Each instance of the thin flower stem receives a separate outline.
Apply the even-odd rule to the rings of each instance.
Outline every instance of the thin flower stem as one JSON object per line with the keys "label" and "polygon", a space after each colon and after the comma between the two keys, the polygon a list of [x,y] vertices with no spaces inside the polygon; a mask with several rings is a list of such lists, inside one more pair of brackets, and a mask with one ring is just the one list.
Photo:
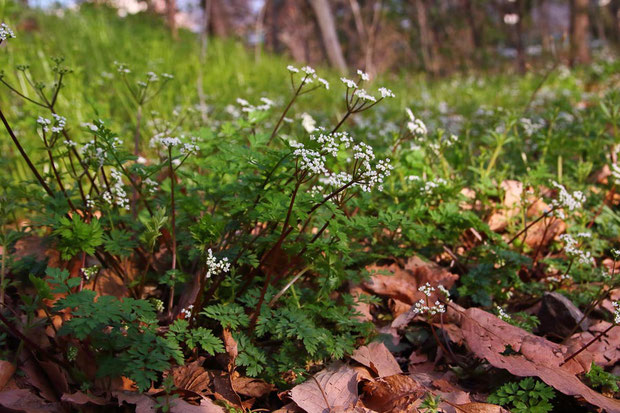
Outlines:
{"label": "thin flower stem", "polygon": [[268,307],[272,307],[286,291],[310,269],[310,266],[306,266],[274,296],[270,302],[269,301]]}
{"label": "thin flower stem", "polygon": [[277,132],[286,115],[299,95],[302,88],[303,88],[304,82],[307,77],[306,75],[302,81],[299,86],[296,90],[292,98],[287,105],[285,109],[277,122],[267,143],[267,147],[271,143]]}
{"label": "thin flower stem", "polygon": [[561,366],[562,366],[572,359],[574,358],[582,352],[586,350],[586,349],[608,333],[612,328],[616,326],[616,324],[611,324],[607,329],[600,333],[589,342],[574,353],[565,359],[560,365]]}
{"label": "thin flower stem", "polygon": [[[174,168],[172,162],[172,147],[168,145],[168,160],[170,172],[171,186],[171,226],[172,248],[172,268],[173,274],[176,268],[176,231],[175,227],[176,222],[175,217],[175,195],[174,197],[175,185],[174,186],[175,177]],[[170,293],[168,307],[168,314],[170,317],[172,313],[172,309],[174,302],[174,294],[175,290],[173,282],[170,288]]]}
{"label": "thin flower stem", "polygon": [[7,121],[0,108],[0,118],[10,136],[18,150],[32,172],[43,188],[49,196],[54,197],[54,193],[44,180],[35,167],[21,145]]}
{"label": "thin flower stem", "polygon": [[47,140],[45,131],[42,132],[43,139],[46,149],[52,170],[60,189],[72,210],[75,211],[77,210],[72,202],[65,189],[64,185],[55,165],[55,164],[51,148]]}
{"label": "thin flower stem", "polygon": [[554,209],[553,208],[549,211],[544,212],[544,213],[539,217],[535,220],[531,222],[525,227],[510,239],[507,243],[509,245],[511,244],[523,234],[528,231],[531,227],[540,221],[544,218],[552,213]]}

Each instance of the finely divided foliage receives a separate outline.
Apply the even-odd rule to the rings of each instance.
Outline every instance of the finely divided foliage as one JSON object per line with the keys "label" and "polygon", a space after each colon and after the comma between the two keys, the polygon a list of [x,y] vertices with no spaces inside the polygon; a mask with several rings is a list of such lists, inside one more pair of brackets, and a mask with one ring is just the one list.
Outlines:
{"label": "finely divided foliage", "polygon": [[[153,62],[145,66],[116,62],[96,77],[110,108],[90,97],[78,111],[72,107],[73,72],[57,57],[43,69],[21,64],[0,79],[15,106],[2,104],[0,116],[13,146],[7,158],[22,157],[14,177],[0,179],[1,304],[17,309],[9,317],[15,336],[43,325],[57,331],[51,338],[57,364],[85,391],[110,378],[129,377],[141,391],[167,386],[171,367],[205,357],[205,366],[216,366],[228,352],[228,368],[288,388],[378,336],[373,323],[388,326],[403,308],[412,319],[403,329],[399,351],[427,353],[467,378],[490,367],[476,360],[463,361],[443,330],[456,304],[494,310],[502,321],[535,333],[542,320],[522,310],[521,301],[534,302],[548,291],[560,291],[584,310],[584,319],[595,314],[608,320],[610,329],[620,322],[620,303],[609,300],[620,285],[617,267],[620,226],[616,191],[620,173],[617,163],[619,106],[615,94],[597,96],[557,91],[570,73],[559,73],[552,86],[525,93],[516,88],[503,94],[484,81],[464,78],[434,90],[450,103],[422,91],[417,99],[378,86],[362,69],[347,77],[320,76],[313,67],[280,66],[279,81],[288,92],[276,97],[272,90],[253,90],[220,104],[186,102],[175,89],[182,83]],[[458,282],[449,290],[430,276],[407,291],[390,292],[389,298],[369,295],[377,280],[365,269],[374,263],[398,266],[417,254],[448,268]],[[517,409],[550,409],[553,393],[542,383],[527,379],[498,387],[490,399]],[[35,238],[49,249],[45,258],[6,253]],[[13,30],[1,24],[0,41],[11,54]],[[599,371],[589,379],[595,384],[612,380]],[[594,103],[575,110],[573,102],[590,98]],[[501,99],[514,105],[506,109],[487,103]],[[467,94],[476,104],[458,102]],[[85,359],[93,369],[81,371]]]}

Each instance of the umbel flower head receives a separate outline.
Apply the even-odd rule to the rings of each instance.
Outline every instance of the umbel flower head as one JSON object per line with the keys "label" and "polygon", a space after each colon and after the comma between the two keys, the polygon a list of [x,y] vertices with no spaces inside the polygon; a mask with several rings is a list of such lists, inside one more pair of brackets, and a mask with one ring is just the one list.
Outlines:
{"label": "umbel flower head", "polygon": [[15,34],[14,33],[5,23],[1,23],[0,26],[0,43],[10,38],[15,38]]}

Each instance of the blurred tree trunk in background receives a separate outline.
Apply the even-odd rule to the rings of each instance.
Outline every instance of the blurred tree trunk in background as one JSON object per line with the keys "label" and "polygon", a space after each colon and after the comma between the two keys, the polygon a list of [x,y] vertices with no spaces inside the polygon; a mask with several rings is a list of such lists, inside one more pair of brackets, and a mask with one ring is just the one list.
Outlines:
{"label": "blurred tree trunk in background", "polygon": [[320,29],[324,47],[330,63],[334,67],[344,74],[347,70],[347,67],[337,35],[334,19],[328,0],[309,0],[314,12]]}
{"label": "blurred tree trunk in background", "polygon": [[355,25],[358,38],[358,42],[363,52],[363,65],[364,71],[374,77],[377,73],[373,58],[378,30],[382,19],[384,9],[382,1],[371,1],[368,6],[372,12],[372,17],[369,25],[365,24],[360,5],[358,0],[349,0],[349,3]]}
{"label": "blurred tree trunk in background", "polygon": [[518,71],[522,74],[526,72],[526,62],[524,42],[523,25],[523,20],[525,16],[524,8],[525,8],[524,0],[516,0],[516,13],[519,17],[515,26],[516,36],[517,62]]}
{"label": "blurred tree trunk in background", "polygon": [[589,63],[591,59],[588,41],[589,43],[589,19],[588,12],[589,0],[571,0],[571,13],[570,32],[571,54],[570,59],[572,64],[583,63],[581,64]]}
{"label": "blurred tree trunk in background", "polygon": [[210,20],[211,30],[214,35],[218,37],[225,37],[229,35],[230,22],[225,2],[221,0],[211,0],[210,15]]}
{"label": "blurred tree trunk in background", "polygon": [[438,72],[437,61],[437,52],[434,40],[429,26],[428,19],[427,7],[424,0],[414,0],[415,4],[416,12],[420,35],[420,43],[423,62],[425,69],[435,76]]}
{"label": "blurred tree trunk in background", "polygon": [[171,31],[173,38],[177,40],[178,34],[178,30],[176,22],[176,0],[166,0],[166,11],[167,23]]}

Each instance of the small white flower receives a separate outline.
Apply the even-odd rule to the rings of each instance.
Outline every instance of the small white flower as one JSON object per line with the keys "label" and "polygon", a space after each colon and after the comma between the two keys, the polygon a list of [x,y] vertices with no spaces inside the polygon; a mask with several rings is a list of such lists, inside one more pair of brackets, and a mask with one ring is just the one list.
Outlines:
{"label": "small white flower", "polygon": [[329,90],[329,82],[326,80],[320,77],[317,78],[318,82],[322,84],[326,90]]}
{"label": "small white flower", "polygon": [[300,115],[302,120],[302,126],[307,132],[312,133],[315,129],[316,131],[316,122],[313,117],[309,114],[304,112]]}
{"label": "small white flower", "polygon": [[181,310],[181,313],[185,319],[189,319],[191,316],[193,307],[194,307],[193,305],[189,305],[189,306]]}
{"label": "small white flower", "polygon": [[363,81],[368,81],[369,79],[369,77],[368,73],[364,72],[363,71],[358,69],[357,72],[357,73]]}
{"label": "small white flower", "polygon": [[354,95],[361,99],[372,102],[376,102],[376,98],[368,93],[366,90],[362,89],[357,89],[354,93]]}
{"label": "small white flower", "polygon": [[288,65],[287,68],[288,71],[292,73],[298,73],[299,71],[299,69],[291,65]]}
{"label": "small white flower", "polygon": [[513,318],[508,314],[506,313],[502,307],[498,306],[496,306],[496,309],[498,313],[498,318],[499,318],[503,321],[507,322]]}
{"label": "small white flower", "polygon": [[380,94],[382,98],[388,98],[386,97],[394,98],[395,96],[395,95],[391,90],[384,87],[382,87],[378,89]]}
{"label": "small white flower", "polygon": [[206,263],[207,271],[205,277],[208,278],[212,277],[213,275],[217,275],[221,273],[225,273],[229,272],[231,265],[228,261],[228,258],[225,257],[219,260],[214,256],[211,249],[208,249],[207,254],[207,258]]}
{"label": "small white flower", "polygon": [[166,73],[162,73],[161,77],[167,80],[170,80],[174,78],[174,76],[170,74]]}
{"label": "small white flower", "polygon": [[344,77],[341,77],[340,80],[348,87],[346,88],[351,88],[355,89],[358,87],[356,83],[352,80],[348,79]]}
{"label": "small white flower", "polygon": [[10,38],[15,38],[15,34],[14,33],[5,23],[1,23],[0,26],[0,41],[5,41]]}
{"label": "small white flower", "polygon": [[315,75],[316,72],[315,71],[312,67],[308,66],[303,66],[301,70],[308,75]]}

